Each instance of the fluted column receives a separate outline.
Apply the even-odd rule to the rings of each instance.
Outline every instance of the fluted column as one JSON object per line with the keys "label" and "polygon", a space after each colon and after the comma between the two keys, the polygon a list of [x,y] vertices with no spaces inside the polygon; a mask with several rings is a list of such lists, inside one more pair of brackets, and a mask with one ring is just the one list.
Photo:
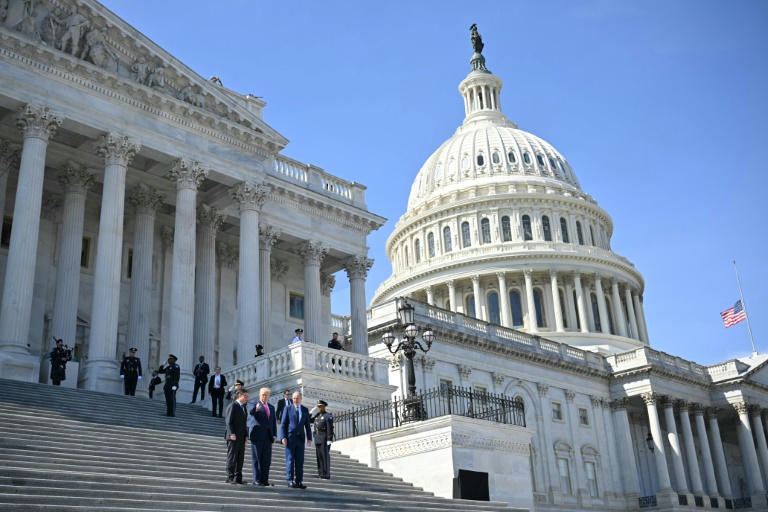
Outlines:
{"label": "fluted column", "polygon": [[746,456],[746,464],[747,470],[746,472],[752,483],[752,494],[758,494],[765,493],[765,488],[762,477],[754,442],[753,441],[752,431],[748,416],[748,404],[744,402],[732,404],[739,416],[741,433],[742,433],[741,440],[744,444],[743,450]]}
{"label": "fluted column", "polygon": [[618,335],[623,337],[627,337],[626,323],[624,317],[623,309],[621,306],[621,301],[618,284],[618,280],[614,278],[611,278],[612,298],[614,315],[613,313],[614,322],[616,326],[616,330]]}
{"label": "fluted column", "polygon": [[[707,434],[703,416],[703,408],[698,404],[693,404],[691,408],[694,414],[694,417],[704,469],[705,478],[707,487],[707,492],[710,497],[715,497],[719,496],[713,461],[710,449],[710,445]],[[696,453],[694,450],[694,460]]]}
{"label": "fluted column", "polygon": [[577,331],[578,329],[576,306],[574,298],[573,278],[569,276],[565,276],[563,279],[565,284],[565,300],[567,311],[568,325],[570,331]]}
{"label": "fluted column", "polygon": [[425,289],[427,300],[428,305],[433,306],[434,306],[434,298],[433,287],[432,285],[428,285]]}
{"label": "fluted column", "polygon": [[447,283],[449,294],[450,310],[454,313],[458,311],[457,308],[456,297],[455,280],[452,279],[447,281]]}
{"label": "fluted column", "polygon": [[649,340],[646,327],[643,309],[638,290],[633,290],[632,295],[634,306],[635,314],[637,318],[639,338],[643,343],[649,343]]}
{"label": "fluted column", "polygon": [[589,332],[589,324],[586,311],[586,306],[584,294],[581,279],[581,275],[579,271],[574,271],[573,274],[574,286],[576,293],[577,310],[579,319],[580,331],[584,333]]}
{"label": "fluted column", "polygon": [[[164,197],[156,189],[140,184],[129,192],[127,200],[134,213],[134,237],[130,292],[130,299],[126,339],[128,347],[137,347],[137,356],[142,362],[145,372],[149,375],[149,349],[152,280],[152,265],[154,249],[154,228],[157,209],[163,204]],[[147,386],[143,385],[138,387],[140,392],[145,392]]]}
{"label": "fluted column", "polygon": [[216,234],[226,215],[217,208],[202,204],[198,210],[197,215],[196,250],[195,293],[195,313],[193,345],[193,358],[204,356],[208,361],[213,361],[214,351],[216,300]]}
{"label": "fluted column", "polygon": [[759,457],[765,472],[768,472],[768,446],[766,442],[765,432],[761,420],[761,413],[762,409],[758,406],[753,406],[750,410],[755,437],[757,441],[757,445]]}
{"label": "fluted column", "polygon": [[657,474],[660,488],[659,491],[672,491],[665,453],[665,446],[663,440],[662,433],[656,406],[657,395],[654,393],[645,393],[640,396],[646,404],[650,427],[655,448],[654,452]]}
{"label": "fluted column", "polygon": [[94,278],[93,304],[89,351],[83,379],[85,389],[118,392],[120,386],[117,377],[118,364],[116,360],[116,348],[119,307],[125,195],[125,183],[127,167],[141,146],[137,141],[120,134],[110,132],[100,138],[97,148],[99,153],[105,160],[105,169]]}
{"label": "fluted column", "polygon": [[65,191],[64,198],[61,241],[58,264],[51,334],[62,339],[69,345],[74,346],[76,335],[77,317],[79,298],[81,259],[85,204],[88,191],[94,182],[94,176],[83,167],[72,162],[66,162],[58,179]]}
{"label": "fluted column", "polygon": [[627,284],[624,288],[625,300],[626,305],[633,338],[637,340],[640,340],[637,321],[630,288]]}
{"label": "fluted column", "polygon": [[717,418],[718,412],[718,408],[706,408],[706,412],[712,438],[712,444],[715,466],[720,493],[725,498],[732,498],[733,496],[725,458],[724,451]]}
{"label": "fluted column", "polygon": [[697,454],[690,422],[689,411],[689,405],[687,401],[682,400],[678,402],[679,406],[679,413],[683,434],[683,438],[685,446],[688,471],[688,475],[691,482],[691,490],[694,494],[699,495],[703,494],[703,489],[701,477],[699,469]]}
{"label": "fluted column", "polygon": [[4,216],[5,210],[7,191],[7,185],[8,179],[12,171],[16,169],[20,160],[21,147],[3,140],[0,144],[0,236],[2,233],[2,220]]}
{"label": "fluted column", "polygon": [[27,348],[30,323],[42,198],[46,151],[49,140],[63,120],[60,114],[38,105],[28,104],[22,107],[15,125],[24,133],[14,213],[14,226],[11,234],[0,313],[0,368],[5,378],[36,382],[38,378],[37,370],[39,363],[37,356],[31,356]]}
{"label": "fluted column", "polygon": [[502,326],[510,328],[513,327],[509,294],[506,283],[506,276],[505,272],[496,272],[500,291],[499,294],[501,313],[501,320]]}
{"label": "fluted column", "polygon": [[260,309],[260,344],[264,346],[265,353],[269,353],[272,349],[272,313],[271,309],[272,297],[271,280],[271,253],[273,247],[281,235],[281,231],[277,230],[272,226],[264,224],[259,224],[259,263]]}
{"label": "fluted column", "polygon": [[675,399],[670,397],[663,397],[662,399],[667,429],[667,435],[671,450],[671,455],[676,482],[676,491],[681,494],[685,494],[689,493],[686,477],[683,459],[674,414],[674,407]]}
{"label": "fluted column", "polygon": [[557,278],[557,271],[553,269],[549,271],[552,291],[552,297],[555,320],[555,324],[557,332],[564,332],[563,313],[560,300],[558,283]]}
{"label": "fluted column", "polygon": [[629,420],[626,409],[628,398],[622,398],[611,401],[611,408],[613,415],[615,425],[616,441],[615,446],[618,448],[620,464],[620,469],[624,486],[624,493],[630,495],[627,501],[634,501],[632,498],[640,495],[640,482],[637,469],[638,467],[633,449],[633,444],[630,427]]}
{"label": "fluted column", "polygon": [[475,318],[482,320],[486,320],[485,315],[485,311],[484,302],[481,289],[480,288],[480,275],[474,275],[470,277],[472,281],[474,299],[475,307]]}
{"label": "fluted column", "polygon": [[529,323],[528,328],[528,332],[534,334],[539,332],[538,327],[534,297],[532,279],[532,270],[528,269],[523,271],[524,275],[526,291],[526,304],[527,316]]}
{"label": "fluted column", "polygon": [[262,185],[246,182],[241,182],[230,191],[231,198],[237,203],[240,214],[240,236],[238,286],[238,326],[237,365],[253,358],[253,348],[254,342],[261,334],[261,315],[260,298],[261,290],[259,280],[260,265],[259,260],[259,214],[271,189]]}
{"label": "fluted column", "polygon": [[344,267],[347,273],[350,284],[350,304],[352,339],[352,352],[368,356],[367,312],[366,308],[365,285],[367,274],[371,267],[374,261],[361,254],[349,257],[344,262]]}
{"label": "fluted column", "polygon": [[186,400],[191,394],[193,383],[192,371],[196,362],[193,351],[195,304],[196,226],[196,201],[198,187],[207,176],[209,171],[196,162],[186,158],[180,158],[172,163],[167,176],[176,186],[176,201],[172,269],[170,330],[169,334],[170,352],[177,356],[181,372],[180,390],[184,390],[179,400]]}
{"label": "fluted column", "polygon": [[320,292],[320,265],[328,250],[320,242],[313,240],[308,240],[300,244],[297,252],[303,258],[304,268],[305,303],[305,340],[314,343],[318,343],[322,335],[320,331],[321,315]]}
{"label": "fluted column", "polygon": [[602,287],[602,279],[600,274],[594,274],[596,295],[597,295],[598,308],[600,319],[601,332],[608,334],[610,333],[610,327],[605,298]]}

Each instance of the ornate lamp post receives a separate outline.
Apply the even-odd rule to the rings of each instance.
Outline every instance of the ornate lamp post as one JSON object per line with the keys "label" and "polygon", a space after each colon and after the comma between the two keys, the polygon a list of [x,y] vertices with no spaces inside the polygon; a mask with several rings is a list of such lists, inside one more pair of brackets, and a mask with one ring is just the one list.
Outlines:
{"label": "ornate lamp post", "polygon": [[402,336],[395,346],[396,337],[391,330],[383,335],[382,340],[392,355],[402,351],[408,361],[408,397],[405,401],[406,413],[403,421],[417,421],[422,419],[422,411],[416,393],[415,373],[413,359],[418,350],[426,354],[430,349],[435,336],[432,330],[428,327],[420,334],[425,344],[424,346],[416,339],[422,329],[414,324],[414,307],[404,299],[398,299],[398,315],[399,327],[403,328]]}

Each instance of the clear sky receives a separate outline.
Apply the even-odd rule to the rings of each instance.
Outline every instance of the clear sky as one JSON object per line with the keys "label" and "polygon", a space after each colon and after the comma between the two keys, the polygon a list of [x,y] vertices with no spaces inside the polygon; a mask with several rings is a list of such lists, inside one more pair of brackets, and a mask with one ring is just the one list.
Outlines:
{"label": "clear sky", "polygon": [[[503,80],[502,105],[504,113],[522,129],[549,141],[571,164],[582,186],[614,218],[613,251],[630,259],[646,279],[644,302],[652,347],[705,365],[752,353],[745,321],[726,330],[718,314],[740,298],[732,263],[737,261],[758,352],[768,351],[768,211],[768,167],[765,156],[768,139],[768,2],[761,0],[717,1],[691,0],[620,1],[610,0],[389,1],[385,2],[338,1],[194,0],[177,1],[105,0],[105,5],[202,76],[218,75],[229,89],[265,97],[265,121],[291,141],[282,154],[318,166],[341,178],[365,184],[368,209],[390,220],[369,238],[370,256],[376,260],[367,282],[368,299],[392,271],[383,247],[398,218],[404,213],[412,180],[431,153],[450,137],[463,120],[463,101],[456,87],[470,70],[469,25],[477,23],[484,42],[488,69]],[[348,313],[348,279],[340,272],[332,298],[334,314]]]}

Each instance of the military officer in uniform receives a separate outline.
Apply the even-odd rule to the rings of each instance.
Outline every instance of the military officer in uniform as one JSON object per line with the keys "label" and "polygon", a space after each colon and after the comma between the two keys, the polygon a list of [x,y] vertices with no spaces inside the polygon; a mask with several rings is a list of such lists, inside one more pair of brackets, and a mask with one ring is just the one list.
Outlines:
{"label": "military officer in uniform", "polygon": [[51,351],[50,356],[51,370],[50,377],[53,385],[59,386],[62,380],[65,380],[66,364],[70,359],[68,350],[64,348],[63,340],[54,338],[57,346]]}
{"label": "military officer in uniform", "polygon": [[324,479],[330,479],[330,448],[334,437],[333,418],[331,413],[326,411],[327,402],[318,399],[317,406],[310,411],[310,421],[314,426],[313,438],[315,443],[318,472],[318,477]]}
{"label": "military officer in uniform", "polygon": [[142,380],[142,368],[140,359],[135,357],[137,349],[133,347],[129,349],[130,357],[124,357],[120,369],[120,378],[124,380],[124,385],[125,395],[134,396],[138,380]]}
{"label": "military officer in uniform", "polygon": [[168,360],[167,360],[165,365],[161,365],[157,372],[165,374],[165,383],[163,388],[166,402],[166,407],[167,409],[166,416],[175,416],[176,402],[176,391],[177,391],[180,378],[180,366],[176,364],[177,359],[175,355],[169,354]]}

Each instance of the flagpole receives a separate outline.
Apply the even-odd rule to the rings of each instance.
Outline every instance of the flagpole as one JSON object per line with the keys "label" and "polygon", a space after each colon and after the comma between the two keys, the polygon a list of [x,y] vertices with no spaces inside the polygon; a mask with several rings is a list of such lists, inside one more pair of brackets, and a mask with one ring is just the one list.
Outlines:
{"label": "flagpole", "polygon": [[737,268],[736,265],[735,259],[733,262],[740,294],[741,301],[744,311],[747,322],[748,329],[753,350],[753,356],[758,354],[756,350],[753,337],[750,323],[747,311],[746,303],[745,303],[741,286]]}

